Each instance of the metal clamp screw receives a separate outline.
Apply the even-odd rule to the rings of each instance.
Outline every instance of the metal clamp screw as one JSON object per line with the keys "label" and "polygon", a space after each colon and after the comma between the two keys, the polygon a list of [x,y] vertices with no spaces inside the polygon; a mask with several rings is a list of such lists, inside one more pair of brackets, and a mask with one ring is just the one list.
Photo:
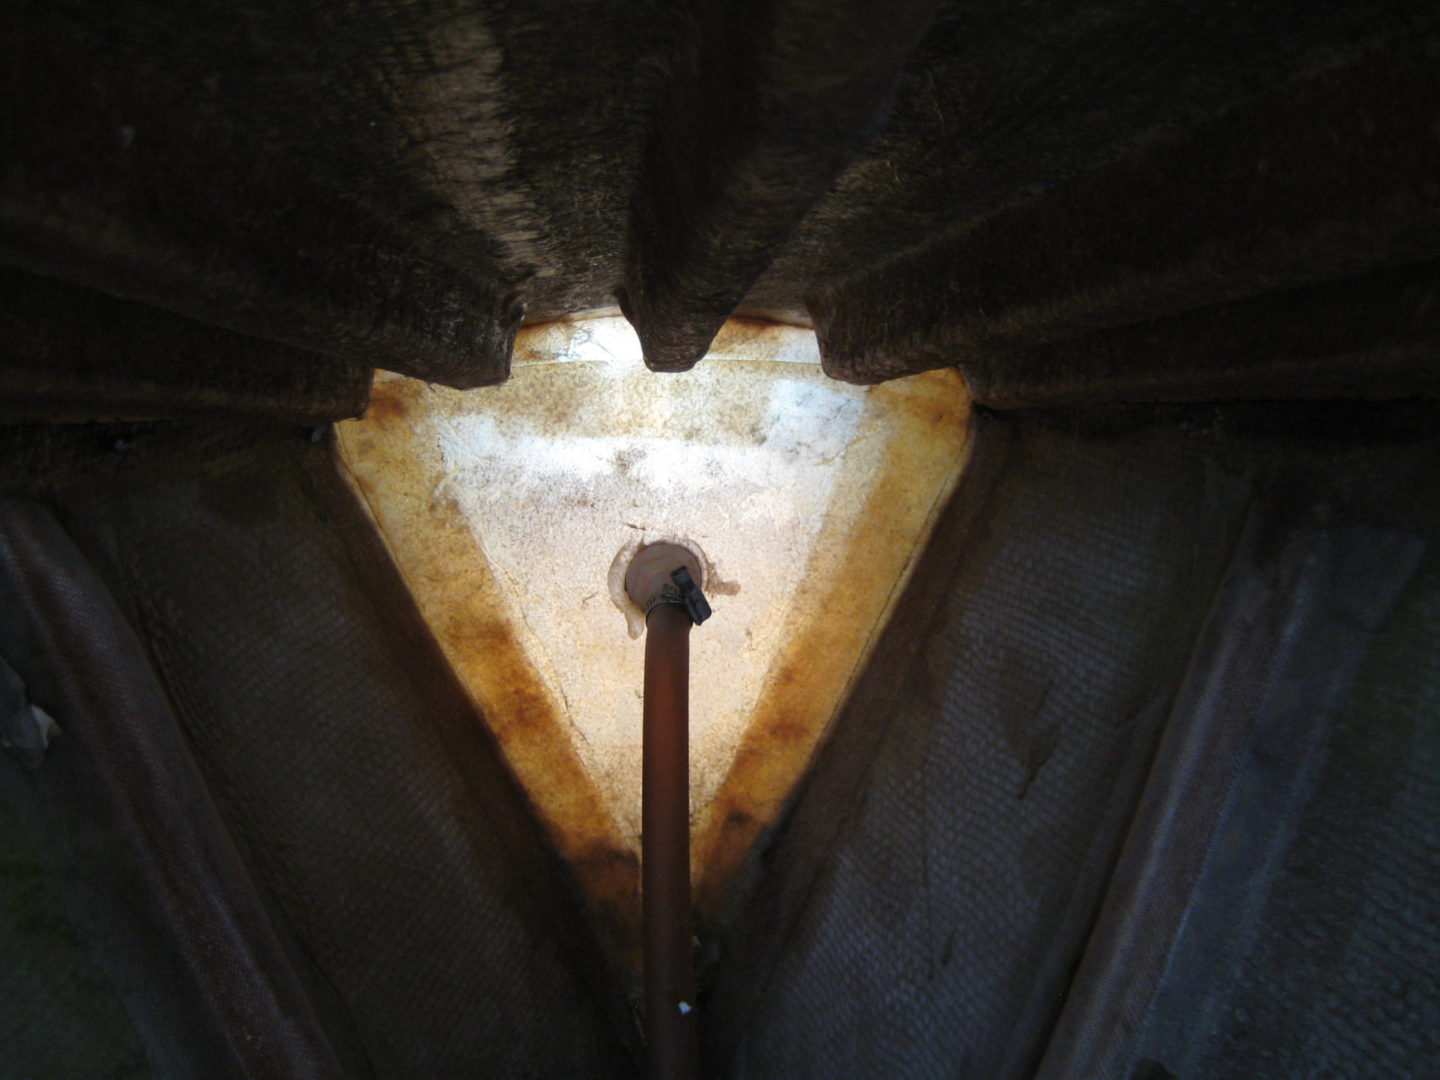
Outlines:
{"label": "metal clamp screw", "polygon": [[647,601],[646,610],[647,617],[654,608],[663,604],[668,604],[683,607],[695,625],[699,625],[709,618],[712,611],[701,589],[694,581],[687,567],[682,566],[672,571],[670,576],[673,583],[665,585]]}

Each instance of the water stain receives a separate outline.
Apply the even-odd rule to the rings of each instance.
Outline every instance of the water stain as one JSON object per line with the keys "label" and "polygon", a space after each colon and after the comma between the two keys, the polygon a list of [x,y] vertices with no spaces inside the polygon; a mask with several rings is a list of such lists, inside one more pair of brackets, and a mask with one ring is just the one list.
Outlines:
{"label": "water stain", "polygon": [[414,404],[414,389],[409,384],[393,380],[377,380],[372,389],[371,397],[363,419],[372,423],[388,426],[408,421]]}
{"label": "water stain", "polygon": [[[505,594],[451,499],[435,498],[427,474],[408,440],[358,440],[359,425],[341,433],[340,444],[344,463],[445,654],[492,731],[560,853],[575,872],[608,952],[631,963],[639,933],[638,862],[610,816],[608,804],[575,752],[565,711],[533,664],[518,631],[524,622],[509,610]],[[381,423],[423,407],[424,385],[408,381],[383,385]]]}
{"label": "water stain", "polygon": [[[890,442],[874,473],[864,479],[869,492],[853,530],[813,554],[802,589],[803,600],[792,612],[786,647],[773,666],[726,777],[695,827],[696,907],[703,918],[718,913],[727,891],[761,834],[774,823],[865,664],[935,520],[958,482],[968,445],[969,400],[950,372],[936,372],[927,384],[915,379],[870,389],[893,398],[883,406],[890,417],[904,413],[906,431]],[[947,448],[948,460],[936,461],[931,454],[937,444]]]}
{"label": "water stain", "polygon": [[[969,403],[957,374],[941,371],[863,390],[860,431],[837,451],[869,465],[842,471],[827,511],[800,577],[799,589],[777,626],[784,642],[758,679],[756,703],[735,743],[694,740],[696,778],[724,776],[710,799],[694,806],[692,845],[697,907],[703,917],[715,909],[758,836],[772,826],[862,667],[912,563],[964,466]],[[340,426],[341,454],[447,657],[483,714],[558,848],[577,876],[604,941],[621,963],[638,964],[640,909],[636,840],[617,824],[615,783],[628,774],[601,754],[587,771],[579,732],[513,590],[500,580],[484,547],[484,520],[468,521],[425,418],[441,408],[436,392],[410,380],[380,379],[365,421]],[[700,429],[707,446],[754,449],[756,427],[775,423],[776,399],[752,390],[780,382],[823,399],[831,392],[812,367],[759,361],[766,350],[788,349],[790,361],[804,361],[814,337],[786,327],[729,323],[716,342],[739,377],[735,384],[722,383],[707,404],[715,421]],[[592,422],[598,405],[585,395],[595,364],[549,362],[544,377],[482,392],[507,396],[517,424],[533,422],[535,433],[565,433]],[[742,596],[741,581],[723,577],[706,553],[706,538],[664,537],[642,506],[617,517],[617,528],[631,535],[610,570],[623,576],[625,549],[664,538],[679,541],[700,555],[711,599]],[[654,378],[627,434],[635,440],[668,438],[695,422],[674,423],[681,375]],[[549,325],[520,333],[516,356],[538,361],[550,347],[574,347],[574,328]],[[815,454],[835,440],[818,420],[816,431],[787,431],[801,453]],[[639,453],[606,451],[605,467],[631,480],[645,468]],[[485,513],[533,513],[533,507],[495,505]],[[753,648],[749,625],[736,631],[739,650]],[[745,567],[744,553],[726,553],[727,565]],[[766,594],[760,586],[743,592],[751,601]],[[634,628],[638,613],[617,602]],[[586,601],[605,594],[592,586]]]}

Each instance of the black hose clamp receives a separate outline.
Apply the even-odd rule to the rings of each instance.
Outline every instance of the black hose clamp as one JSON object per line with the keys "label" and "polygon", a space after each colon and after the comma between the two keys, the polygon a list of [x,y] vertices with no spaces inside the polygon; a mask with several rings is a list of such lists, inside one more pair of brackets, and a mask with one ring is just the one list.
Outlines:
{"label": "black hose clamp", "polygon": [[709,618],[712,611],[702,591],[686,567],[682,566],[672,571],[670,576],[673,584],[666,584],[647,601],[645,611],[647,618],[655,607],[666,604],[682,607],[695,625],[699,625]]}

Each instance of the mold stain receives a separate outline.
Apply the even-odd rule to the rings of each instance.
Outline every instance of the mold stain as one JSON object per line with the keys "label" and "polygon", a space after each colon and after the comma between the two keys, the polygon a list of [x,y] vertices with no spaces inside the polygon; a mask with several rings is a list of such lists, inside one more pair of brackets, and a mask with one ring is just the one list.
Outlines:
{"label": "mold stain", "polygon": [[794,608],[786,646],[774,664],[715,800],[703,812],[693,828],[695,903],[701,917],[715,915],[759,836],[776,821],[868,658],[940,513],[957,485],[967,457],[969,399],[957,374],[939,371],[870,388],[878,412],[896,427],[872,473],[851,479],[855,489],[835,498],[862,497],[865,505],[848,531],[815,548],[801,588],[808,601]]}
{"label": "mold stain", "polygon": [[413,408],[416,395],[413,388],[394,382],[384,382],[376,385],[372,390],[371,398],[364,418],[370,423],[387,427],[407,421]]}
{"label": "mold stain", "polygon": [[[604,798],[574,750],[563,709],[531,661],[499,582],[451,500],[434,498],[429,468],[412,439],[362,438],[363,424],[341,425],[341,458],[450,664],[469,693],[563,857],[576,873],[609,952],[629,965],[635,963],[634,946],[639,934],[639,864],[614,824]],[[385,402],[376,421],[385,426],[423,406],[424,384],[399,379],[378,381],[373,401]]]}
{"label": "mold stain", "polygon": [[[692,637],[692,871],[700,916],[715,909],[758,837],[772,825],[866,659],[911,565],[964,467],[969,402],[958,374],[944,370],[864,389],[829,383],[819,375],[813,334],[790,327],[728,323],[706,365],[722,365],[734,376],[705,384],[710,419],[681,422],[694,399],[682,376],[642,374],[643,400],[626,409],[626,447],[605,442],[593,462],[579,449],[520,439],[528,453],[568,455],[593,484],[557,492],[549,480],[532,490],[565,513],[591,513],[607,497],[614,515],[613,547],[579,554],[597,564],[561,626],[572,637],[593,613],[638,666],[616,676],[611,705],[639,716],[639,642],[629,642],[624,615],[603,599],[615,550],[661,537],[661,529],[691,529],[702,549],[715,618]],[[338,426],[342,459],[451,664],[470,693],[559,850],[575,872],[613,958],[639,967],[638,823],[627,816],[638,804],[638,746],[609,745],[576,714],[573,648],[545,628],[540,599],[519,588],[485,522],[503,515],[532,514],[520,535],[554,529],[523,494],[477,496],[446,459],[441,444],[469,424],[505,424],[506,418],[468,420],[481,400],[397,377],[379,377],[366,419]],[[813,533],[787,585],[752,559],[783,548],[732,523],[726,540],[674,518],[674,510],[627,503],[654,473],[655,442],[689,426],[701,443],[693,461],[746,453],[832,476],[814,520],[798,518]],[[504,407],[547,438],[599,432],[613,404],[596,372],[619,379],[630,360],[612,319],[522,329],[516,343],[517,377],[509,384],[474,395],[507,395]],[[743,714],[707,729],[699,690],[708,676],[713,689],[747,703]],[[694,670],[725,643],[729,663],[744,664],[745,695],[734,697],[731,672]],[[755,473],[717,512],[735,517],[750,487],[783,484],[784,471]],[[525,378],[523,364],[546,365]]]}

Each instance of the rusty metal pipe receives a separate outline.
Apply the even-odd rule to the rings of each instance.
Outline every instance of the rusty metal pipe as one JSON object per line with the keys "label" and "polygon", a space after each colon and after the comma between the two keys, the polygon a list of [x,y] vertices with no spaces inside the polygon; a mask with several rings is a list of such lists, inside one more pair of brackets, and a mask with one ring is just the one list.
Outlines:
{"label": "rusty metal pipe", "polygon": [[625,583],[628,596],[647,613],[643,705],[642,856],[644,982],[649,1080],[691,1080],[698,1075],[697,1021],[694,985],[689,846],[688,706],[689,640],[691,626],[709,617],[709,606],[699,588],[702,570],[694,554],[680,545],[663,542],[640,548],[627,568]]}
{"label": "rusty metal pipe", "polygon": [[642,866],[645,1006],[647,1019],[648,1077],[652,1080],[688,1080],[699,1073],[694,986],[689,854],[688,711],[689,637],[693,621],[682,607],[664,604],[653,608],[647,619],[643,712]]}

